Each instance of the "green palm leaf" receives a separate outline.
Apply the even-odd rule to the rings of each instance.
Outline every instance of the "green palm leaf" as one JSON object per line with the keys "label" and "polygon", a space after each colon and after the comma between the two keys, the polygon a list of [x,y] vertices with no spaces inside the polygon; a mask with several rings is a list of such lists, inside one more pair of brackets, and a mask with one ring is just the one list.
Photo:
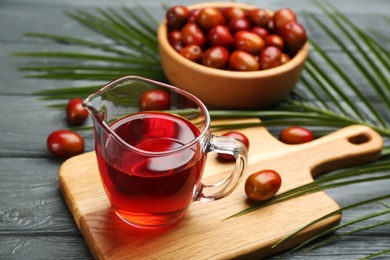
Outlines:
{"label": "green palm leaf", "polygon": [[[390,110],[390,100],[387,98],[388,94],[384,91],[382,87],[378,81],[370,72],[375,70],[372,70],[368,67],[364,65],[361,61],[359,61],[355,54],[350,51],[346,46],[330,29],[326,27],[324,23],[313,14],[308,14],[321,28],[325,30],[328,35],[335,41],[348,56],[359,70],[365,77],[370,84],[377,92],[379,97],[382,97],[382,100]],[[337,20],[335,20],[334,16],[327,12],[331,19],[337,21],[337,27],[347,35],[349,39],[353,38],[344,28]],[[354,46],[356,46],[359,51],[359,54],[362,54],[366,61],[370,64],[370,60],[365,53],[360,47],[353,39]]]}
{"label": "green palm leaf", "polygon": [[[292,250],[295,251],[301,247],[324,236],[344,227],[373,218],[377,217],[384,214],[388,214],[389,210],[388,209],[383,211],[372,214],[368,216],[364,216],[361,218],[356,219],[347,223],[345,223],[334,228],[328,230],[324,233],[318,236],[316,236],[309,240],[301,244],[299,248],[297,247]],[[314,245],[304,251],[305,252],[307,252],[316,248],[320,246],[347,235],[351,235],[352,234],[381,226],[390,224],[390,220],[386,220],[388,221],[384,221],[368,225],[368,226],[361,227],[338,235],[332,236],[332,237]]]}
{"label": "green palm leaf", "polygon": [[388,250],[384,250],[380,252],[373,254],[370,255],[360,259],[360,260],[369,259],[370,259],[390,253],[390,249],[386,249]]}
{"label": "green palm leaf", "polygon": [[116,18],[104,11],[100,11],[102,16],[97,15],[93,14],[80,10],[73,13],[68,13],[69,16],[83,24],[92,28],[99,32],[104,34],[115,41],[118,44],[131,47],[132,49],[137,50],[137,53],[144,55],[148,59],[158,61],[155,54],[152,49],[147,48],[149,44],[146,42],[148,41],[142,42],[146,45],[141,44],[138,38],[142,38],[142,35],[137,35],[137,38],[133,38],[136,32],[128,31],[125,29],[126,25],[120,23]]}
{"label": "green palm leaf", "polygon": [[67,44],[79,45],[92,48],[97,48],[107,52],[115,53],[120,55],[135,56],[135,55],[130,52],[119,49],[110,45],[104,44],[99,43],[77,38],[66,36],[50,34],[42,33],[26,33],[22,36],[29,37],[35,37],[37,38],[53,40]]}
{"label": "green palm leaf", "polygon": [[[109,43],[95,42],[69,36],[40,33],[27,33],[23,36],[55,41],[65,44],[82,46],[86,52],[66,52],[62,51],[13,53],[13,55],[35,58],[45,58],[52,59],[54,63],[20,67],[19,70],[24,72],[26,77],[54,79],[89,80],[100,82],[112,80],[124,75],[134,74],[162,81],[166,81],[160,62],[157,45],[156,33],[159,22],[140,3],[136,9],[124,6],[118,10],[111,8],[96,8],[94,12],[79,10],[65,13],[72,19],[105,37]],[[272,126],[283,126],[292,125],[315,126],[331,130],[353,124],[363,124],[373,128],[387,140],[390,136],[389,122],[386,118],[361,89],[355,79],[351,78],[331,57],[319,43],[310,38],[311,51],[299,83],[291,95],[279,106],[267,110],[255,111],[209,111],[213,119],[224,118],[259,117],[263,121],[260,123],[221,125],[213,125],[215,129],[246,127],[257,125]],[[330,4],[315,2],[325,16],[345,38],[341,38],[313,13],[305,12],[306,16],[342,50],[355,69],[363,76],[368,87],[374,91],[375,98],[390,111],[390,57],[388,47],[381,42],[390,43],[390,37],[372,29],[363,30],[354,25],[347,17]],[[259,204],[235,215],[245,214],[250,211],[312,192],[363,182],[369,182],[390,178],[385,172],[390,170],[390,146],[386,146],[382,152],[381,161],[356,168],[349,168],[327,174],[317,179],[314,183],[306,185],[279,195],[265,203]],[[102,85],[81,86],[41,91],[32,94],[46,100],[57,100],[62,103],[50,105],[55,108],[63,108],[67,99],[78,96],[86,96]],[[337,214],[355,207],[389,198],[390,194],[359,202],[342,208],[330,214]],[[332,239],[389,223],[385,221],[373,224],[334,236]],[[349,223],[341,224],[336,230],[353,223],[360,222],[387,211],[388,210],[361,217]],[[370,258],[390,252],[386,250],[366,257]],[[324,217],[308,224],[297,232],[329,216]],[[95,61],[94,65],[79,64],[80,62]],[[357,97],[354,101],[349,97],[351,92]],[[390,23],[390,17],[382,17],[386,22]],[[374,176],[365,174],[374,172],[380,174]],[[366,54],[365,48],[369,50],[372,56]],[[318,234],[313,240],[326,234]],[[318,132],[319,136],[329,131]],[[346,46],[352,46],[353,51]],[[292,237],[294,233],[284,239]],[[328,75],[331,70],[332,77]]]}
{"label": "green palm leaf", "polygon": [[[322,8],[332,20],[348,38],[357,48],[364,58],[368,67],[365,68],[370,70],[370,73],[367,73],[367,80],[373,81],[378,78],[379,84],[374,84],[375,87],[378,87],[378,94],[381,95],[383,94],[388,97],[390,96],[386,92],[390,91],[390,83],[384,74],[382,69],[375,61],[379,58],[379,61],[381,61],[380,57],[383,56],[378,54],[375,50],[375,48],[371,48],[374,42],[369,40],[369,38],[364,32],[351,22],[341,13],[335,8],[330,5],[328,5],[332,8],[330,12],[324,8]],[[370,49],[372,53],[376,54],[375,59],[368,55],[356,38],[352,35],[350,31],[354,31],[359,37],[362,42]],[[349,27],[347,30],[345,26],[344,27],[337,17],[348,25]],[[385,101],[387,106],[390,103],[387,98]],[[389,70],[385,71],[388,75]],[[360,62],[358,63],[361,65],[363,64]],[[364,68],[363,66],[359,67],[360,68]],[[382,91],[382,85],[384,89]],[[388,65],[388,58],[387,63]],[[386,64],[386,62],[383,63]]]}
{"label": "green palm leaf", "polygon": [[[124,7],[124,12],[121,13],[111,8],[96,8],[97,15],[80,10],[65,13],[71,18],[77,21],[82,25],[103,35],[116,43],[115,45],[111,43],[98,43],[86,40],[68,36],[40,33],[27,33],[23,36],[57,41],[64,44],[69,44],[78,45],[86,48],[87,52],[34,52],[12,53],[11,55],[18,56],[42,58],[49,58],[56,61],[56,65],[46,66],[30,66],[18,68],[19,70],[35,72],[26,75],[26,77],[34,78],[53,79],[109,81],[122,76],[132,74],[146,77],[162,81],[167,81],[161,67],[157,48],[156,29],[157,24],[156,21],[151,21],[151,15],[148,14],[145,9],[140,7],[141,12],[136,12]],[[87,61],[95,61],[97,65],[58,65],[59,58],[62,61],[67,60],[76,64],[81,64],[76,60]],[[74,88],[68,88],[66,92],[72,92]],[[50,99],[50,95],[46,94],[46,99]],[[90,51],[94,49],[98,50],[98,52]]]}
{"label": "green palm leaf", "polygon": [[[362,201],[357,202],[341,208],[332,212],[305,225],[287,236],[274,245],[273,247],[275,247],[286,241],[286,240],[291,238],[298,233],[312,225],[328,218],[339,214],[347,210],[351,209],[365,205],[378,202],[378,201],[390,198],[390,194],[386,194],[388,195],[379,196],[379,197],[372,198]],[[387,214],[388,212],[388,208],[386,212]]]}

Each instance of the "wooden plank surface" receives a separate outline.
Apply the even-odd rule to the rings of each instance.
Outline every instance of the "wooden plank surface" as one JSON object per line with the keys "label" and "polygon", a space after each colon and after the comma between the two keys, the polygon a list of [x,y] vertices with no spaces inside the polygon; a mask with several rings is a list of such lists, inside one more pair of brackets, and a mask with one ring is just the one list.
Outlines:
{"label": "wooden plank surface", "polygon": [[[61,33],[76,37],[80,36],[98,41],[108,41],[97,34],[82,27],[64,15],[64,11],[80,8],[91,12],[95,6],[107,6],[120,7],[124,2],[120,0],[104,1],[71,0],[67,1],[53,0],[0,0],[0,7],[0,166],[0,259],[92,259],[92,256],[59,191],[57,172],[63,161],[54,159],[46,152],[45,143],[46,136],[53,130],[67,127],[62,112],[45,108],[50,102],[38,101],[36,97],[30,95],[30,92],[58,87],[74,86],[80,84],[66,80],[62,81],[27,79],[15,68],[34,63],[32,59],[8,56],[10,52],[53,50],[84,50],[79,47],[68,46],[53,42],[22,37],[23,32],[40,32]],[[330,244],[304,254],[299,252],[289,255],[283,253],[272,258],[277,259],[355,259],[389,248],[390,227],[385,226],[379,228],[344,237]],[[381,15],[389,17],[390,5],[389,0],[351,0],[343,1],[331,0],[330,2],[363,29],[370,27],[390,35],[389,25],[382,19]],[[289,6],[297,11],[313,37],[321,43],[354,79],[359,80],[359,86],[364,90],[366,85],[361,74],[349,70],[342,53],[334,44],[329,44],[329,39],[317,30],[311,21],[303,14],[302,10],[309,10],[318,14],[321,19],[325,16],[309,1],[273,0],[257,1],[250,2],[272,9]],[[342,188],[326,191],[330,196],[342,206],[368,197],[377,196],[387,193],[390,182],[368,183],[346,188]],[[379,204],[351,210],[343,214],[343,221],[347,221],[370,212],[381,209]],[[161,1],[147,0],[141,2],[158,17],[162,18]],[[91,151],[93,147],[91,133],[82,133],[87,138],[87,151]],[[179,3],[192,4],[199,1],[184,0]],[[128,6],[135,6],[134,1],[125,1]],[[279,129],[270,127],[270,131],[277,133]],[[390,113],[386,113],[388,122]],[[351,231],[354,226],[346,228]],[[180,1],[169,1],[174,4]]]}

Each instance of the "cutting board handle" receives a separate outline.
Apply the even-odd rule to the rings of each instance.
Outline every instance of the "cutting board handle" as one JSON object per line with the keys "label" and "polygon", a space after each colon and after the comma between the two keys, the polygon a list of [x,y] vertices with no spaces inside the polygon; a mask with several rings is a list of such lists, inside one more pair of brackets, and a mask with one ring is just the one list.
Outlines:
{"label": "cutting board handle", "polygon": [[342,167],[357,165],[377,160],[380,156],[381,151],[383,147],[383,139],[378,133],[371,128],[363,125],[351,125],[317,139],[300,147],[301,151],[309,153],[307,158],[311,167],[311,172],[313,176]]}

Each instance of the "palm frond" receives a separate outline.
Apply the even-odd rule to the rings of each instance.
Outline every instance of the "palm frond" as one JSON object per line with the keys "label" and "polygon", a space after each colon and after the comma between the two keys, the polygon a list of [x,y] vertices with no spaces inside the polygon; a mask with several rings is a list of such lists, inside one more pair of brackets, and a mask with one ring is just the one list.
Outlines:
{"label": "palm frond", "polygon": [[[383,211],[368,215],[343,224],[330,229],[310,239],[310,241],[308,240],[303,243],[289,252],[293,252],[306,245],[335,231],[344,227],[373,218],[377,217],[384,214],[388,214],[389,210],[388,209]],[[388,221],[384,221],[372,224],[351,230],[351,231],[346,232],[333,236],[312,246],[305,250],[304,249],[304,253],[306,253],[312,250],[328,243],[334,240],[338,239],[342,237],[367,230],[382,226],[390,224],[390,220],[386,220]]]}
{"label": "palm frond", "polygon": [[328,214],[309,223],[291,233],[273,245],[273,249],[274,248],[278,246],[294,236],[305,229],[321,221],[331,217],[339,214],[347,210],[351,209],[365,205],[372,203],[375,203],[382,200],[390,198],[390,194],[380,196],[361,201],[343,207]]}
{"label": "palm frond", "polygon": [[385,254],[389,254],[390,253],[390,249],[386,249],[388,250],[384,250],[380,252],[375,253],[360,259],[361,260],[370,259],[385,255]]}
{"label": "palm frond", "polygon": [[132,46],[138,50],[141,50],[143,54],[149,56],[153,59],[158,60],[159,56],[155,55],[158,52],[157,47],[157,43],[155,35],[144,33],[145,31],[142,29],[132,25],[132,24],[127,22],[118,12],[111,8],[104,8],[106,9],[99,8],[95,9],[100,13],[102,17],[106,18],[106,21],[110,27],[115,26],[118,31],[118,35],[124,35],[123,40],[124,38],[126,44]]}
{"label": "palm frond", "polygon": [[[311,45],[315,50],[324,60],[331,69],[344,80],[345,86],[350,88],[359,98],[359,99],[364,105],[367,111],[371,112],[371,113],[382,127],[386,128],[386,122],[382,115],[363,92],[360,89],[357,85],[343,70],[340,66],[336,64],[322,48],[316,43],[312,40],[310,40]],[[357,105],[350,105],[354,112],[361,110],[362,109],[355,106]],[[329,81],[334,83],[331,83],[333,87],[338,89],[338,85],[330,79]],[[348,98],[343,99],[348,101]],[[337,101],[332,104],[337,104]]]}
{"label": "palm frond", "polygon": [[[363,35],[361,36],[365,38],[365,42],[369,45],[373,53],[375,54],[376,58],[386,70],[390,71],[390,55],[389,57],[388,52],[378,41],[374,41],[371,37],[366,34],[362,34]],[[368,29],[370,32],[380,38],[382,42],[390,41],[390,38],[385,36],[380,32],[370,29]]]}
{"label": "palm frond", "polygon": [[[315,99],[318,105],[316,105],[322,109],[330,110],[330,108],[327,102],[322,97],[320,94],[310,82],[306,75],[301,75],[300,81],[304,86],[305,88],[305,92],[309,92]],[[294,90],[294,95],[298,97],[301,102],[309,102],[304,93],[301,93],[301,90],[297,89]]]}
{"label": "palm frond", "polygon": [[16,56],[33,57],[48,58],[73,59],[91,61],[108,62],[119,63],[130,64],[135,65],[133,64],[152,65],[157,65],[156,63],[149,60],[138,57],[119,57],[110,55],[100,54],[93,54],[74,52],[22,52],[20,53],[11,53],[11,55]]}
{"label": "palm frond", "polygon": [[111,39],[118,44],[125,46],[129,46],[133,49],[138,50],[138,52],[143,54],[147,57],[151,59],[156,59],[150,53],[146,51],[142,48],[137,49],[139,46],[138,42],[134,42],[128,34],[123,34],[121,27],[119,27],[114,24],[109,20],[105,19],[104,17],[81,10],[77,10],[73,12],[68,12],[67,15],[82,24],[93,29],[94,30],[106,36]]}
{"label": "palm frond", "polygon": [[[296,247],[290,251],[290,253],[295,251],[316,240],[332,233],[340,229],[354,224],[374,218],[375,218],[382,215],[388,214],[390,213],[390,209],[388,207],[387,209],[376,212],[366,215],[345,223],[338,225],[323,232],[307,240]],[[390,221],[385,221],[378,223],[367,226],[348,232],[349,234],[373,228],[378,226],[385,225],[390,223]],[[314,246],[304,251],[306,252],[310,250],[316,246]],[[345,233],[338,236],[339,237],[343,236],[344,235],[348,235]],[[336,237],[333,238],[336,239]]]}
{"label": "palm frond", "polygon": [[[329,37],[331,37],[334,42],[338,44],[338,45],[348,56],[353,63],[360,72],[366,79],[374,89],[375,89],[382,101],[388,108],[390,111],[390,100],[387,93],[384,90],[378,81],[371,73],[370,68],[359,60],[346,46],[333,31],[329,29],[318,17],[313,14],[308,14],[310,18],[317,23],[317,25],[325,31]],[[352,41],[359,52],[358,53],[364,57],[366,56],[365,53],[356,42]],[[337,19],[334,19],[334,16],[330,16],[333,21],[335,21],[336,25],[344,32],[346,31],[343,26],[339,23]],[[350,38],[349,34],[346,35]],[[367,59],[366,60],[368,63]]]}
{"label": "palm frond", "polygon": [[125,72],[129,70],[129,68],[132,69],[137,69],[144,70],[149,69],[153,71],[160,71],[161,69],[157,67],[143,65],[141,66],[132,66],[131,63],[129,67],[120,67],[104,66],[90,65],[64,66],[66,65],[58,66],[54,65],[50,66],[33,66],[19,67],[18,69],[21,71],[40,71],[49,72],[58,70],[61,71],[95,71],[104,73],[104,71],[112,71],[116,72],[118,71]]}
{"label": "palm frond", "polygon": [[[88,86],[75,88],[73,87],[57,89],[43,90],[32,93],[33,95],[40,96],[41,101],[42,100],[65,100],[76,97],[86,97],[92,93],[101,86],[97,85],[94,85],[92,86]],[[61,109],[65,108],[66,104],[66,102],[62,102],[64,103],[57,104],[53,104],[48,106],[54,108]],[[73,91],[68,91],[71,89]]]}
{"label": "palm frond", "polygon": [[[335,8],[328,3],[328,4],[332,9],[332,11],[328,11],[323,6],[323,9],[334,22],[348,38],[357,48],[362,55],[370,71],[369,75],[373,77],[378,79],[380,83],[379,86],[383,86],[384,90],[377,93],[380,94],[387,94],[390,90],[390,82],[388,78],[384,75],[383,66],[387,67],[389,63],[388,55],[387,58],[387,62],[383,61],[380,67],[376,61],[382,61],[381,56],[386,57],[385,53],[381,53],[373,46],[380,46],[372,40],[359,28],[353,23],[344,15]],[[362,45],[359,43],[357,38],[361,38],[360,39],[370,51],[372,53],[376,55],[373,57],[367,54],[368,52],[364,50]],[[344,28],[346,27],[341,24],[341,21],[345,22],[349,27],[348,29]],[[355,37],[350,33],[351,29],[355,32],[358,37]],[[386,71],[386,75],[389,75],[390,71],[388,68]]]}
{"label": "palm frond", "polygon": [[[128,8],[123,8],[123,12],[116,11],[112,8],[96,8],[96,13],[86,12],[82,10],[76,10],[72,12],[65,12],[68,16],[82,25],[95,31],[117,44],[97,42],[78,38],[53,34],[37,33],[26,33],[25,36],[51,40],[70,45],[77,45],[87,48],[86,52],[61,52],[55,51],[12,53],[10,55],[17,56],[32,57],[50,59],[49,65],[35,65],[25,66],[18,68],[20,71],[29,72],[25,77],[32,78],[65,80],[75,80],[110,81],[122,76],[133,74],[162,81],[167,81],[160,64],[157,46],[156,31],[156,21],[150,22],[151,15],[143,8],[139,7],[136,11],[142,10],[138,13]],[[73,94],[65,94],[52,96],[46,93],[44,99],[48,100],[53,99],[67,98],[73,96]],[[67,88],[66,92],[72,92],[74,88]],[[92,48],[100,52],[91,52]],[[67,64],[62,64],[67,60]],[[92,65],[91,66],[91,62],[96,62]]]}
{"label": "palm frond", "polygon": [[379,133],[384,136],[390,137],[390,129],[382,127],[379,127],[369,122],[356,120],[350,117],[339,114],[335,112],[314,106],[309,103],[304,103],[293,100],[287,100],[289,105],[282,107],[277,110],[276,109],[270,110],[244,111],[220,111],[216,110],[210,111],[210,114],[213,119],[224,118],[257,117],[262,119],[261,125],[267,126],[278,125],[299,125],[314,126],[337,127],[342,127],[353,124],[360,124],[368,126],[374,129]]}
{"label": "palm frond", "polygon": [[326,96],[330,98],[333,103],[343,115],[348,115],[348,113],[339,101],[340,97],[347,102],[346,103],[351,110],[362,120],[365,120],[359,109],[356,108],[353,103],[335,83],[325,72],[321,70],[315,62],[309,57],[305,65],[305,69],[318,84],[318,85],[326,94]]}
{"label": "palm frond", "polygon": [[[159,23],[160,22],[156,20],[154,16],[149,13],[142,5],[138,3],[138,9],[139,13],[143,14],[143,17],[138,15],[133,10],[126,6],[123,6],[123,10],[143,28],[150,33],[150,34],[155,36],[157,34],[157,30],[156,29]],[[150,23],[146,22],[150,20]],[[145,21],[144,17],[145,18],[147,19]]]}
{"label": "palm frond", "polygon": [[136,57],[133,53],[125,51],[107,44],[102,43],[98,43],[94,41],[90,41],[83,39],[66,36],[60,35],[51,34],[43,33],[26,33],[22,36],[27,37],[45,39],[57,41],[66,44],[78,45],[90,48],[94,48],[104,50],[102,51],[114,53],[121,55],[132,56]]}

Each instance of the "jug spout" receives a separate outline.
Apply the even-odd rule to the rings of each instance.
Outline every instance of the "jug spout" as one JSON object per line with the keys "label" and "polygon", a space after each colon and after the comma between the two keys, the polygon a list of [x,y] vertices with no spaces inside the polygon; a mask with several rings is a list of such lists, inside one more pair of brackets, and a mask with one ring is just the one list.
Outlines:
{"label": "jug spout", "polygon": [[[112,81],[90,95],[84,100],[83,105],[88,111],[93,121],[95,130],[95,136],[99,137],[100,135],[107,134],[111,136],[121,145],[128,146],[125,140],[116,134],[112,127],[114,123],[119,121],[130,115],[150,113],[160,112],[173,113],[179,114],[200,128],[201,132],[208,128],[210,123],[210,114],[203,112],[207,110],[203,103],[191,94],[175,87],[148,79],[135,76],[127,76],[122,78]],[[162,92],[164,92],[164,98],[169,100],[167,107],[162,108],[154,106],[142,107],[140,101],[144,99],[145,93],[159,93],[160,97]],[[152,97],[152,100],[147,103],[152,103],[156,101]],[[161,103],[158,98],[157,104]]]}
{"label": "jug spout", "polygon": [[90,97],[87,97],[83,102],[83,107],[88,111],[90,116],[91,116],[94,126],[96,127],[96,123],[100,122],[100,124],[103,120],[102,116],[101,115],[93,105],[91,102]]}

